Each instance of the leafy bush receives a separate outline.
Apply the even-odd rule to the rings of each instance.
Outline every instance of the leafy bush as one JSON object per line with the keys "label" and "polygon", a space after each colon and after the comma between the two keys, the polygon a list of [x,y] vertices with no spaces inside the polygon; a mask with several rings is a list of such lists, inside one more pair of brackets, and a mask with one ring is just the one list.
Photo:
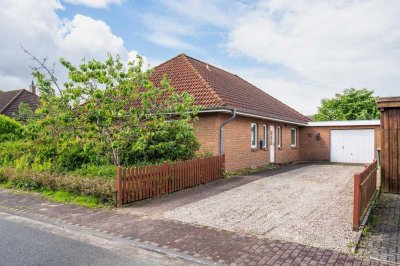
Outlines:
{"label": "leafy bush", "polygon": [[80,168],[82,165],[89,162],[89,158],[86,155],[84,151],[83,147],[77,145],[73,145],[67,147],[62,150],[61,150],[56,162],[60,169],[64,169],[68,171],[69,171]]}
{"label": "leafy bush", "polygon": [[70,171],[69,174],[78,176],[99,177],[106,178],[110,180],[114,180],[116,175],[116,166],[115,166],[111,164],[102,165],[84,164],[86,165],[82,165],[82,167],[73,171]]}
{"label": "leafy bush", "polygon": [[0,129],[1,127],[0,136],[0,142],[18,140],[22,138],[24,133],[24,128],[20,123],[13,119],[4,115],[0,115]]}
{"label": "leafy bush", "polygon": [[195,157],[195,153],[199,148],[199,143],[194,134],[194,127],[186,121],[176,120],[171,121],[157,122],[147,123],[145,131],[141,132],[141,137],[134,143],[132,145],[125,154],[126,155],[123,159],[123,164],[128,165],[137,164],[142,161],[157,163],[164,160],[171,161],[191,159]]}
{"label": "leafy bush", "polygon": [[109,180],[99,178],[95,178],[52,173],[46,172],[37,172],[26,170],[18,171],[12,168],[2,167],[4,168],[0,168],[0,179],[3,183],[8,182],[14,187],[20,188],[28,190],[47,189],[55,191],[59,191],[59,190],[72,193],[76,195],[87,196],[92,196],[98,198],[102,203],[109,204],[115,204],[115,184]]}
{"label": "leafy bush", "polygon": [[28,141],[8,141],[6,142],[0,142],[0,166],[15,166],[15,161],[23,156],[31,158],[29,160],[33,161],[33,154],[32,156],[33,147],[32,142]]}

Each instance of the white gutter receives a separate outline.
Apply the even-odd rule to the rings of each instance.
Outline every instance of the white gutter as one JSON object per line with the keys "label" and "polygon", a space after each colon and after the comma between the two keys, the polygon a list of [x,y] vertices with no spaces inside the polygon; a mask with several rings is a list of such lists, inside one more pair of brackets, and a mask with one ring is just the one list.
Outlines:
{"label": "white gutter", "polygon": [[348,121],[326,121],[314,122],[310,122],[306,125],[309,127],[319,127],[338,126],[379,126],[380,124],[380,120],[350,120]]}
{"label": "white gutter", "polygon": [[[287,120],[279,119],[266,116],[263,116],[251,114],[243,112],[237,111],[236,114],[239,115],[249,117],[257,118],[274,121],[297,125],[304,126],[308,125],[306,124],[308,123],[303,123],[295,122]],[[213,110],[202,110],[198,112],[201,113],[227,113],[231,114],[232,112],[231,110],[225,109],[215,109]]]}

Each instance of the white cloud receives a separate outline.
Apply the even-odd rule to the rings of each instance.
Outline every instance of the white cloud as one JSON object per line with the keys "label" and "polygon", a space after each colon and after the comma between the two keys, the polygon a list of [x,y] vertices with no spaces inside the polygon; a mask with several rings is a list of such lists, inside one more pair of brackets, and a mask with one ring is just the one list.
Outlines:
{"label": "white cloud", "polygon": [[[295,94],[297,88],[306,82],[319,90],[313,91],[319,98],[330,96],[345,88],[354,87],[375,89],[378,94],[396,94],[400,83],[400,63],[400,18],[400,1],[356,1],[306,1],[272,0],[260,3],[257,8],[241,18],[229,34],[229,40],[226,46],[233,55],[237,54],[251,57],[260,62],[281,65],[295,72],[298,79],[296,86],[289,86],[275,82],[274,86],[279,86],[280,90],[289,95]],[[292,105],[302,111],[307,109],[302,102],[305,97],[315,97],[304,86],[302,100]],[[268,84],[266,79],[264,85],[272,89],[272,83]]]}
{"label": "white cloud", "polygon": [[[7,8],[0,9],[0,33],[2,37],[2,49],[0,49],[0,85],[2,90],[9,90],[17,88],[27,88],[32,79],[30,65],[36,65],[30,59],[22,50],[20,46],[22,45],[29,51],[39,58],[48,57],[48,63],[56,62],[61,57],[78,64],[83,57],[88,59],[95,58],[100,60],[105,59],[108,51],[114,55],[119,54],[125,62],[137,51],[129,51],[125,48],[123,39],[112,33],[111,29],[105,22],[81,15],[75,15],[72,20],[63,20],[57,15],[55,11],[62,8],[61,4],[55,0],[48,0],[26,1],[23,3],[19,1],[6,0]],[[56,68],[58,74],[65,74],[58,68]]]}
{"label": "white cloud", "polygon": [[228,28],[232,26],[234,22],[238,17],[249,9],[249,6],[237,1],[224,0],[220,1],[189,0],[162,0],[161,3],[168,9],[173,11],[186,18],[199,24],[207,24],[217,26],[223,28]]}
{"label": "white cloud", "polygon": [[108,52],[114,55],[119,54],[123,60],[128,60],[129,55],[125,48],[123,39],[113,34],[109,26],[104,22],[100,20],[95,20],[93,18],[77,14],[71,21],[69,20],[64,21],[58,31],[58,37],[56,40],[56,44],[59,49],[59,53],[72,55],[76,58],[81,58],[85,56],[89,58],[104,58],[106,54],[104,53]]}
{"label": "white cloud", "polygon": [[172,49],[184,49],[195,50],[196,48],[187,42],[183,40],[185,36],[195,36],[197,32],[193,26],[187,24],[183,24],[176,21],[168,17],[163,17],[147,14],[140,17],[142,21],[148,30],[146,33],[145,38],[154,43],[160,46]]}
{"label": "white cloud", "polygon": [[64,2],[76,5],[82,5],[94,8],[105,8],[113,4],[121,4],[122,2],[122,0],[63,0],[63,2]]}

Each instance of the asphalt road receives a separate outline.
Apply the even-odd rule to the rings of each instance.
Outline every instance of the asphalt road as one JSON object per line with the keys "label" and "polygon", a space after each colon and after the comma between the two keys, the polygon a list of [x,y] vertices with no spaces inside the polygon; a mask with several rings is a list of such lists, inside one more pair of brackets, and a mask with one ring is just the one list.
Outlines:
{"label": "asphalt road", "polygon": [[144,257],[124,256],[110,250],[99,247],[77,240],[72,239],[34,228],[30,226],[1,218],[0,219],[0,265],[156,265],[165,264],[165,261],[159,261]]}

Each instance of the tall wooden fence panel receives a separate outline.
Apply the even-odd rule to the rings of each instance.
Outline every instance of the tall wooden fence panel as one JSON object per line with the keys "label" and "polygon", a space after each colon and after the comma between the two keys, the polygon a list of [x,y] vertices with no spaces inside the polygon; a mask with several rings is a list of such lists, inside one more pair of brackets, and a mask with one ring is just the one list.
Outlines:
{"label": "tall wooden fence panel", "polygon": [[379,97],[377,105],[381,113],[381,181],[382,191],[390,193],[400,193],[400,97],[385,97],[380,99]]}
{"label": "tall wooden fence panel", "polygon": [[359,228],[361,222],[370,201],[378,190],[377,185],[377,175],[378,165],[376,159],[370,164],[366,165],[365,169],[360,173],[354,174],[354,198],[353,221],[353,229],[356,230]]}
{"label": "tall wooden fence panel", "polygon": [[117,195],[117,207],[121,207],[122,205],[145,199],[156,197],[209,182],[222,178],[224,173],[225,155],[213,157],[183,161],[171,163],[166,162],[163,164],[129,168],[117,167],[116,187]]}

